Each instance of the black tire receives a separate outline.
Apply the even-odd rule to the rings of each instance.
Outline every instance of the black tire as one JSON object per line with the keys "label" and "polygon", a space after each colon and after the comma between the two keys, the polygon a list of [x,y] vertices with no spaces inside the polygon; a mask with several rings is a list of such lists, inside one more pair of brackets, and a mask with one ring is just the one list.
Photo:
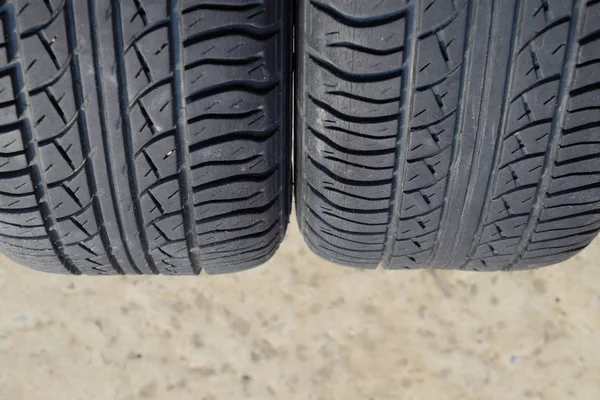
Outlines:
{"label": "black tire", "polygon": [[524,269],[562,262],[587,246],[600,229],[600,0],[527,0],[495,1],[451,0],[409,1],[300,0],[297,94],[298,162],[296,191],[298,220],[309,246],[318,254],[334,262],[368,268],[450,268],[476,270]]}
{"label": "black tire", "polygon": [[43,271],[81,274],[185,274],[234,272],[259,265],[273,254],[284,236],[290,212],[290,58],[291,46],[289,1],[285,0],[243,1],[149,0],[16,0],[0,2],[0,20],[4,38],[0,51],[0,251],[17,262]]}

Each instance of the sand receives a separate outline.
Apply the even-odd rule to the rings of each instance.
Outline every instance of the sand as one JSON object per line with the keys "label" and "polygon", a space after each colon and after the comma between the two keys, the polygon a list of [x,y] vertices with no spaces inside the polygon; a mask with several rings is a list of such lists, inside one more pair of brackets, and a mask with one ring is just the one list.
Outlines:
{"label": "sand", "polygon": [[474,273],[443,271],[363,271],[331,265],[308,252],[294,222],[278,254],[264,267],[235,275],[182,278],[156,277],[87,278],[46,275],[16,265],[4,257],[0,258],[0,400],[184,399],[207,400],[267,399],[336,400],[387,400],[600,399],[600,241],[562,265],[531,272],[503,273]]}

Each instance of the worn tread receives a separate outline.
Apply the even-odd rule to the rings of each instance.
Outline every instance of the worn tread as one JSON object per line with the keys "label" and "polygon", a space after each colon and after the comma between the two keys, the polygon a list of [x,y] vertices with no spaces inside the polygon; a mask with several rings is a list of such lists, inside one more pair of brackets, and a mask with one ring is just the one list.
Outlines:
{"label": "worn tread", "polygon": [[367,268],[448,268],[482,270],[525,269],[559,262],[583,249],[597,235],[600,198],[600,156],[599,109],[600,76],[597,72],[600,38],[598,27],[600,3],[594,1],[512,0],[506,3],[490,0],[380,1],[375,7],[349,0],[300,0],[297,87],[298,160],[296,193],[298,221],[309,246],[317,253],[334,262]]}

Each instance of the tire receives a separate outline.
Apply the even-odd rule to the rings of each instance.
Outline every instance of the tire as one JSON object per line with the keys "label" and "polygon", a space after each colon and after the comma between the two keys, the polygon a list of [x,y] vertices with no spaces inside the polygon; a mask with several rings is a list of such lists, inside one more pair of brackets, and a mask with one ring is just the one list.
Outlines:
{"label": "tire", "polygon": [[122,274],[165,274],[180,275],[233,272],[260,265],[274,253],[285,233],[291,205],[290,106],[291,23],[288,1],[281,0],[212,2],[188,0],[88,0],[39,0],[0,1],[1,21],[5,39],[0,48],[0,225],[0,250],[17,262],[47,272],[99,275]]}
{"label": "tire", "polygon": [[297,216],[306,241],[316,254],[338,263],[366,268],[381,266],[392,269],[443,268],[491,271],[527,269],[561,262],[578,253],[592,241],[600,227],[600,1],[528,0],[497,1],[445,0],[402,2],[395,0],[368,2],[348,0],[301,0],[299,14],[297,95],[298,163],[296,174]]}

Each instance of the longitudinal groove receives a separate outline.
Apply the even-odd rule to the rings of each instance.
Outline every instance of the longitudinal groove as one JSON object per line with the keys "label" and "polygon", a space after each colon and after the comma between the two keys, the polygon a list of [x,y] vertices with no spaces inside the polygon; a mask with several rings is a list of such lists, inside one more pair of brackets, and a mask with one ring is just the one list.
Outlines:
{"label": "longitudinal groove", "polygon": [[181,202],[183,206],[183,217],[186,241],[191,265],[194,273],[199,274],[201,270],[200,247],[199,248],[194,202],[190,188],[192,187],[189,141],[187,127],[187,116],[183,75],[184,69],[182,34],[180,25],[181,13],[181,6],[179,0],[169,0],[170,29],[170,42],[171,60],[173,71],[173,83],[172,87],[174,103],[173,105],[176,116],[176,140]]}
{"label": "longitudinal groove", "polygon": [[[88,0],[88,9],[90,25],[91,48],[95,72],[94,77],[97,90],[96,92],[98,101],[99,125],[102,136],[102,142],[105,162],[107,166],[106,174],[109,186],[111,202],[115,215],[115,219],[123,249],[133,273],[142,274],[141,270],[137,265],[138,261],[132,255],[126,231],[124,227],[124,221],[116,191],[116,185],[114,173],[114,159],[112,153],[108,128],[107,121],[106,101],[104,93],[104,82],[102,78],[100,43],[98,20],[96,12],[96,0]],[[107,252],[112,265],[114,265],[114,256],[112,248],[108,248]],[[106,232],[106,228],[103,225],[100,230]],[[105,245],[112,240],[109,238]],[[122,271],[123,266],[119,266]]]}
{"label": "longitudinal groove", "polygon": [[125,68],[124,45],[120,0],[111,0],[115,46],[116,69],[120,92],[119,100],[121,113],[121,123],[127,161],[127,168],[129,184],[134,206],[134,212],[137,226],[146,262],[153,273],[158,274],[159,272],[153,257],[149,251],[149,245],[147,235],[144,224],[139,190],[137,184],[131,126],[129,116],[126,73]]}
{"label": "longitudinal groove", "polygon": [[[506,111],[510,101],[510,94],[512,91],[514,77],[512,72],[517,52],[517,41],[522,24],[521,17],[522,8],[521,0],[517,0],[516,6],[516,10],[511,33],[511,50],[509,58],[509,62],[505,78],[505,88],[501,111],[502,118],[498,127],[498,134],[492,163],[495,166],[500,163],[501,156],[503,148],[502,144],[505,139],[502,133],[505,132],[508,121],[508,114]],[[487,188],[483,211],[481,215],[483,219],[489,214],[492,204],[493,191],[496,183],[498,168],[493,168]],[[466,263],[459,268],[464,268],[474,254],[476,245],[480,242],[482,233],[486,222],[482,220],[473,240],[473,244],[468,254]]]}
{"label": "longitudinal groove", "polygon": [[[24,117],[22,124],[22,133],[26,148],[27,157],[30,162],[31,175],[33,180],[36,197],[47,235],[58,258],[69,273],[80,275],[81,271],[77,268],[67,252],[64,241],[51,205],[49,201],[47,184],[44,178],[39,161],[38,135],[31,123],[32,118],[30,108],[31,101],[25,86],[23,67],[20,62],[14,70],[18,96],[17,101],[20,116]],[[6,19],[8,35],[7,41],[9,45],[7,50],[13,58],[17,57],[19,47],[18,28],[15,19],[14,5],[10,4],[6,6]],[[19,58],[24,59],[21,53]]]}
{"label": "longitudinal groove", "polygon": [[[473,16],[477,14],[478,0],[469,0],[467,4],[466,31],[464,41],[464,52],[462,62],[462,68],[459,89],[457,111],[457,117],[455,123],[453,145],[451,155],[451,162],[449,168],[449,173],[444,192],[444,197],[443,201],[444,207],[439,227],[431,254],[427,264],[428,266],[438,264],[436,262],[443,238],[452,227],[447,226],[450,214],[454,210],[449,210],[451,200],[458,195],[456,185],[462,183],[458,180],[459,168],[459,162],[463,152],[463,138],[465,135],[465,121],[469,103],[469,90],[471,79],[474,53],[475,49],[474,44],[475,24],[473,24]],[[487,60],[484,68],[487,68]],[[456,234],[450,236],[456,238]],[[449,262],[451,258],[446,256]],[[482,95],[482,102],[484,98]]]}
{"label": "longitudinal groove", "polygon": [[575,75],[575,69],[577,61],[576,57],[579,46],[578,40],[580,27],[580,21],[582,21],[585,9],[582,0],[574,0],[573,5],[569,31],[566,48],[565,59],[561,75],[557,106],[552,122],[549,140],[549,145],[544,162],[544,172],[541,177],[531,213],[525,230],[516,252],[506,269],[512,269],[520,260],[523,256],[531,239],[535,229],[539,222],[540,215],[543,208],[546,194],[546,189],[552,178],[553,169],[552,166],[556,158],[561,137],[561,132],[567,112],[570,93],[569,92]]}
{"label": "longitudinal groove", "polygon": [[291,52],[294,47],[294,35],[285,36],[286,24],[294,25],[293,15],[295,11],[295,3],[286,1],[278,1],[276,5],[276,18],[280,26],[279,42],[276,48],[275,55],[280,79],[279,88],[279,98],[277,112],[279,116],[279,131],[282,137],[277,150],[283,157],[279,165],[280,181],[280,189],[277,195],[279,199],[280,211],[278,218],[279,226],[279,240],[283,241],[291,212],[292,198],[292,171],[287,167],[292,165],[292,135],[293,131],[292,118],[293,113],[292,90],[292,55],[285,50],[289,48]]}
{"label": "longitudinal groove", "polygon": [[73,77],[73,86],[75,90],[75,95],[76,107],[78,111],[78,121],[80,128],[80,138],[83,152],[85,156],[85,166],[86,174],[92,196],[94,214],[99,228],[100,234],[105,251],[111,265],[116,272],[120,274],[125,274],[118,261],[113,255],[111,250],[112,246],[104,224],[105,219],[102,210],[100,202],[98,198],[98,186],[95,177],[95,172],[91,156],[91,150],[86,112],[84,105],[84,94],[80,83],[82,79],[79,56],[76,50],[77,46],[77,39],[75,18],[72,0],[66,0],[65,8],[69,46],[72,52],[71,61],[71,70]]}

